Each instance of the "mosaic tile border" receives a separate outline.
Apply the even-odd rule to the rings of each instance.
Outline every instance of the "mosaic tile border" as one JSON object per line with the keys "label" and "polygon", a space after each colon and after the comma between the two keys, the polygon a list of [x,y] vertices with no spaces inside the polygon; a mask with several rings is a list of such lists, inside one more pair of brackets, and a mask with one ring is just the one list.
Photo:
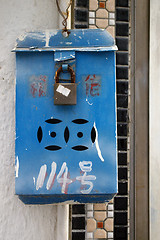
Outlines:
{"label": "mosaic tile border", "polygon": [[90,0],[89,3],[89,28],[95,29],[98,28],[107,29],[108,32],[114,37],[115,37],[115,0],[101,0],[103,1],[97,0]]}
{"label": "mosaic tile border", "polygon": [[113,234],[114,210],[113,201],[108,204],[87,204],[86,207],[86,221],[87,225],[86,230],[86,238],[84,239],[113,239]]}

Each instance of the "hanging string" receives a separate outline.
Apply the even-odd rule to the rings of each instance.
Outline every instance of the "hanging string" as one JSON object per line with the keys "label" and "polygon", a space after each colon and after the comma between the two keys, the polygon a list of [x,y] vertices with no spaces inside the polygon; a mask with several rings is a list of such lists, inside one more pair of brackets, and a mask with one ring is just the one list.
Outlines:
{"label": "hanging string", "polygon": [[66,7],[66,12],[64,16],[64,14],[61,10],[59,4],[59,0],[56,0],[56,4],[57,4],[58,11],[63,18],[62,24],[64,27],[63,32],[67,32],[69,34],[70,33],[67,28],[67,20],[69,16],[69,9],[72,4],[72,0],[70,0],[70,1],[67,8]]}

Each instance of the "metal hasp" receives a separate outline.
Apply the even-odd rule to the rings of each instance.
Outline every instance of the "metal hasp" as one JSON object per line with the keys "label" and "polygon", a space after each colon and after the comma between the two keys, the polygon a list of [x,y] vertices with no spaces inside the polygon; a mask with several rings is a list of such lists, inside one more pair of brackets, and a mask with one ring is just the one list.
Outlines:
{"label": "metal hasp", "polygon": [[[72,203],[76,202],[83,203],[100,203],[110,201],[118,191],[117,186],[117,146],[116,123],[116,92],[115,69],[115,50],[117,50],[113,39],[106,30],[94,29],[90,29],[82,30],[78,29],[70,31],[69,37],[64,37],[61,30],[57,30],[41,32],[30,32],[20,36],[17,40],[17,44],[14,50],[16,53],[16,130],[15,153],[15,189],[16,193],[23,202],[27,204],[48,204],[66,202]],[[68,71],[68,67],[72,68],[75,74],[75,80],[77,88],[77,104],[73,105],[54,105],[54,88],[56,71],[61,71],[58,75],[58,81],[72,81],[73,75]],[[69,94],[66,90],[61,88],[58,93],[62,95]]]}

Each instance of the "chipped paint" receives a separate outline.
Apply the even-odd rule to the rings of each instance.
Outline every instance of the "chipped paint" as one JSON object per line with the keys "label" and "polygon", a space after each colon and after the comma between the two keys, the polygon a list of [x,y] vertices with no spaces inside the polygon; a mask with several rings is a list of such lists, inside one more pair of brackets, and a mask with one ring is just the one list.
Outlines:
{"label": "chipped paint", "polygon": [[[51,51],[55,52],[60,50],[63,51],[69,51],[67,50],[74,51],[98,51],[96,52],[101,51],[114,51],[118,50],[117,46],[113,45],[115,46],[105,47],[68,47],[68,46],[60,48],[55,48],[51,47],[45,48],[46,47],[42,48],[38,48],[38,47],[36,48],[32,46],[33,47],[29,48],[23,47],[25,48],[16,47],[11,51],[16,52],[20,52],[35,51],[35,52],[38,51]],[[68,43],[68,45],[71,44],[73,43]]]}
{"label": "chipped paint", "polygon": [[42,188],[44,183],[44,181],[46,177],[47,169],[47,165],[45,164],[42,166],[41,166],[37,180],[36,186],[36,190],[39,190],[39,188]]}
{"label": "chipped paint", "polygon": [[[56,51],[56,49],[62,49],[62,48],[66,49],[70,48],[70,44],[75,50],[89,51],[87,50],[96,51],[101,51],[101,47],[107,49],[104,51],[117,50],[117,47],[115,46],[115,42],[108,32],[101,29],[84,29],[82,30],[71,30],[71,35],[70,33],[69,39],[63,38],[63,41],[62,38],[62,31],[60,30],[51,30],[32,32],[27,32],[19,37],[17,40],[17,44],[15,49],[12,51],[36,51],[35,47],[37,47],[37,51]],[[34,47],[33,49],[31,48]]]}
{"label": "chipped paint", "polygon": [[35,177],[33,177],[33,180],[35,186]]}
{"label": "chipped paint", "polygon": [[37,39],[43,42],[45,42],[46,41],[45,32],[31,32],[31,37],[32,39],[36,39],[37,41]]}
{"label": "chipped paint", "polygon": [[19,172],[19,160],[17,155],[16,159],[15,170],[15,174],[16,178],[18,178]]}
{"label": "chipped paint", "polygon": [[67,45],[71,45],[73,43],[71,42],[66,42]]}
{"label": "chipped paint", "polygon": [[65,60],[75,59],[75,51],[74,50],[60,51],[62,50],[58,51],[55,51],[54,56],[54,61],[59,61],[57,62]]}
{"label": "chipped paint", "polygon": [[46,30],[46,42],[45,47],[49,47],[50,33],[50,31],[48,30]]}
{"label": "chipped paint", "polygon": [[97,130],[95,122],[94,121],[94,126],[96,133],[95,145],[97,150],[98,155],[102,162],[104,162],[104,159],[101,153],[100,146],[99,148],[98,135],[98,130]]}
{"label": "chipped paint", "polygon": [[24,41],[24,40],[26,36],[26,34],[21,34],[18,38],[19,41]]}
{"label": "chipped paint", "polygon": [[56,91],[65,96],[68,97],[69,93],[70,95],[71,90],[61,85],[59,85],[57,89],[56,90]]}
{"label": "chipped paint", "polygon": [[93,103],[90,103],[86,97],[86,101],[89,105],[93,105]]}

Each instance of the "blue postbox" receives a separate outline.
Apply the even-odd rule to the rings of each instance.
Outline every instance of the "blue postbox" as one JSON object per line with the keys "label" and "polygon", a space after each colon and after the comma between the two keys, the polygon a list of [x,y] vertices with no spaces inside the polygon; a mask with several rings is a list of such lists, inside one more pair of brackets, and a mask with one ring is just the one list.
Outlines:
{"label": "blue postbox", "polygon": [[[15,170],[15,185],[16,193],[23,202],[29,204],[47,204],[65,202],[79,202],[83,203],[96,202],[106,202],[112,199],[117,192],[117,146],[116,123],[116,92],[115,69],[115,53],[116,47],[113,39],[105,30],[95,29],[97,30],[88,29],[84,30],[70,30],[70,34],[67,37],[63,35],[61,30],[57,30],[41,32],[30,32],[20,36],[17,40],[17,44],[14,50],[16,53],[16,125]],[[68,101],[69,96],[71,100]]]}

